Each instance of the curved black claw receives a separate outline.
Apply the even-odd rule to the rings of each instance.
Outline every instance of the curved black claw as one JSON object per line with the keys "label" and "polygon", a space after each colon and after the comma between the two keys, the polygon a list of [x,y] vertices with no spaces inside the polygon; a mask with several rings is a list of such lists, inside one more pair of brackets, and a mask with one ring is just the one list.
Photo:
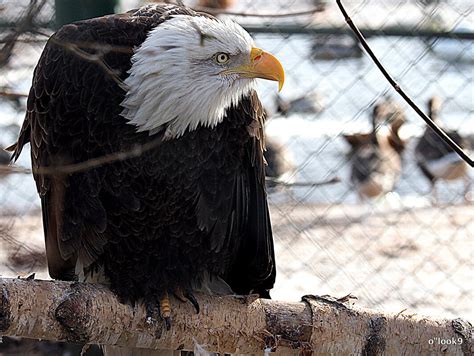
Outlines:
{"label": "curved black claw", "polygon": [[173,293],[173,294],[175,297],[175,298],[184,303],[188,301],[187,300],[182,291],[182,289],[178,288],[177,287]]}
{"label": "curved black claw", "polygon": [[190,301],[192,305],[193,305],[195,309],[197,314],[200,312],[200,308],[199,304],[197,300],[191,291],[187,291],[184,295],[185,298]]}

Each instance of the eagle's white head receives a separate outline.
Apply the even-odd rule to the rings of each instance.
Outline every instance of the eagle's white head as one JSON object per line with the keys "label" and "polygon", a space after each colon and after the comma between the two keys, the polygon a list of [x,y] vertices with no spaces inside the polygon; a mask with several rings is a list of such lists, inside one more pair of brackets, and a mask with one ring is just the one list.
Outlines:
{"label": "eagle's white head", "polygon": [[153,29],[140,47],[136,48],[132,60],[132,66],[125,82],[126,96],[122,103],[122,115],[140,131],[149,131],[151,135],[166,128],[165,138],[179,137],[188,130],[193,130],[200,125],[212,127],[222,121],[227,108],[234,104],[255,87],[255,78],[260,78],[278,81],[280,90],[284,81],[284,74],[282,66],[274,56],[255,47],[252,38],[242,27],[230,20],[218,20],[201,16],[176,15]]}

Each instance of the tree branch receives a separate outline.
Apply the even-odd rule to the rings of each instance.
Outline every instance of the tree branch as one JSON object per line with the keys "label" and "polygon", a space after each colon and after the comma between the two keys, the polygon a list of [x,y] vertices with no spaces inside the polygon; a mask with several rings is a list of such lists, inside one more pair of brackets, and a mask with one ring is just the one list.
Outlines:
{"label": "tree branch", "polygon": [[119,302],[113,293],[104,286],[93,284],[0,278],[0,335],[82,343],[93,343],[153,349],[193,349],[195,342],[205,346],[208,351],[254,353],[265,349],[282,352],[291,348],[314,352],[319,355],[386,354],[435,354],[466,355],[473,351],[471,323],[460,319],[450,320],[437,320],[404,313],[388,314],[346,306],[339,300],[330,297],[304,296],[302,302],[293,303],[256,299],[251,296],[243,297],[197,295],[202,310],[198,315],[189,303],[172,300],[172,328],[168,332],[161,321],[146,323],[145,308],[140,304],[133,307]]}
{"label": "tree branch", "polygon": [[29,5],[24,15],[18,20],[12,33],[4,37],[2,40],[3,45],[0,49],[0,67],[7,64],[13,52],[14,47],[18,39],[21,34],[26,32],[30,29],[34,27],[33,23],[35,18],[41,11],[41,10],[46,3],[46,0],[31,0]]}

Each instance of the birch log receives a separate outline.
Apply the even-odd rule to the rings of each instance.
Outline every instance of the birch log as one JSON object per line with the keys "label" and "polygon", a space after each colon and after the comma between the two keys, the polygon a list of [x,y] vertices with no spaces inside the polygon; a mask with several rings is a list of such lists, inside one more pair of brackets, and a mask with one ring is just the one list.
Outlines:
{"label": "birch log", "polygon": [[209,351],[232,353],[256,353],[265,349],[285,353],[292,349],[301,351],[305,354],[328,355],[435,355],[439,354],[460,355],[473,355],[472,324],[461,319],[447,320],[437,320],[407,313],[387,314],[348,306],[330,297],[305,296],[301,302],[282,302],[245,297],[196,295],[202,309],[198,315],[190,304],[172,300],[172,328],[168,332],[161,321],[146,322],[144,307],[121,304],[112,292],[102,285],[65,282],[0,278],[0,335],[69,342],[113,345],[151,349],[193,350],[196,342]]}

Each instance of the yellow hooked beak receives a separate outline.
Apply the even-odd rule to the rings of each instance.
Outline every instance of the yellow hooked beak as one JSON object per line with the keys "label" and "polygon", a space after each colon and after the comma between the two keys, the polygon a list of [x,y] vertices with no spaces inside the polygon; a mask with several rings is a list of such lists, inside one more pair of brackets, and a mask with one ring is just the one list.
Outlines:
{"label": "yellow hooked beak", "polygon": [[258,78],[276,81],[279,83],[279,92],[282,88],[284,83],[284,71],[282,66],[278,59],[271,54],[258,48],[252,48],[250,55],[250,63],[248,64],[229,69],[223,72],[225,74],[229,74],[234,73],[238,74],[242,77],[249,78]]}

